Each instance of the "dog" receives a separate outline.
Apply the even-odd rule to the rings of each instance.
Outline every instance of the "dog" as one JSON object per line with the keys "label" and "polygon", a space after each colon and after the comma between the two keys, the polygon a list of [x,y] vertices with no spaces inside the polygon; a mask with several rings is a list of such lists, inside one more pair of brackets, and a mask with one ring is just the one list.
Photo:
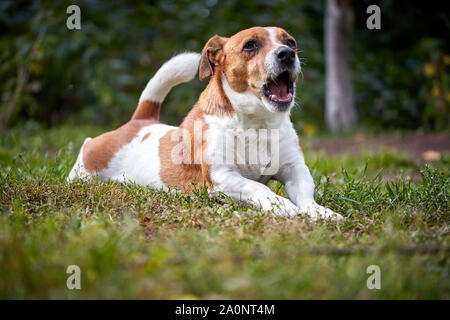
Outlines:
{"label": "dog", "polygon": [[[290,217],[305,215],[313,219],[342,219],[341,215],[316,203],[314,199],[314,181],[305,162],[297,134],[290,119],[290,111],[293,107],[298,79],[301,69],[296,40],[283,29],[278,27],[254,27],[239,32],[228,38],[216,35],[208,40],[201,53],[183,53],[175,56],[165,63],[148,83],[140,97],[138,105],[130,121],[117,129],[84,141],[75,164],[67,179],[96,177],[169,190],[176,189],[188,192],[196,185],[205,185],[211,194],[222,193],[236,200],[241,200],[274,214]],[[161,104],[172,87],[193,79],[198,72],[200,81],[211,80],[179,127],[175,127],[160,123],[159,118]],[[288,199],[274,193],[266,185],[269,179],[275,179],[284,184]],[[269,156],[255,157],[252,152],[253,162],[243,158],[248,153],[248,148],[257,145],[271,152]]]}

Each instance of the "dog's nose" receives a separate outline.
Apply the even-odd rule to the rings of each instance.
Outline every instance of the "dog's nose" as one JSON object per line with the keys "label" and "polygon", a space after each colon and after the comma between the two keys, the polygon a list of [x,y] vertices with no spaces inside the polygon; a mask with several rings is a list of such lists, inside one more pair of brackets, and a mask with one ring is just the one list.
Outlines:
{"label": "dog's nose", "polygon": [[277,54],[277,58],[279,62],[284,64],[287,66],[289,66],[293,64],[295,57],[295,51],[289,48],[283,48],[279,50]]}

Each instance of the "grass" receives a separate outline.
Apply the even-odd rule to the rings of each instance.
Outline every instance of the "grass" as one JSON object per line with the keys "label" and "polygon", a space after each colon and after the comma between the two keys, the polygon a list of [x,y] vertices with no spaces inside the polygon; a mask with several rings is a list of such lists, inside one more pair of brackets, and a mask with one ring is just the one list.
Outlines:
{"label": "grass", "polygon": [[[304,149],[316,183],[317,202],[343,214],[347,219],[339,224],[324,221],[315,223],[303,218],[287,219],[264,214],[254,208],[248,208],[225,197],[211,198],[203,188],[198,188],[193,194],[169,193],[140,186],[98,181],[64,183],[84,136],[102,133],[102,128],[88,127],[73,128],[62,127],[49,130],[11,130],[0,133],[0,299],[108,298],[169,299],[320,299],[325,298],[348,299],[450,299],[449,250],[449,185],[448,156],[432,165],[421,168],[405,157],[389,151],[376,155],[364,153],[359,156],[327,157]],[[381,290],[369,290],[366,285],[368,265],[378,265],[381,269]],[[78,265],[81,269],[81,290],[67,290],[68,265]],[[276,182],[269,182],[274,191],[284,194],[283,188]],[[385,182],[384,175],[398,175],[394,182]],[[413,181],[406,175],[420,172],[421,178]]]}

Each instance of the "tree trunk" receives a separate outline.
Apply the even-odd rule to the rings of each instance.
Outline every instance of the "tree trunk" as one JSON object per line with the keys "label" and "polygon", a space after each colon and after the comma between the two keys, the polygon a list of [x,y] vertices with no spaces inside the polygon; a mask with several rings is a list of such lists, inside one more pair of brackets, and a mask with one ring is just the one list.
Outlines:
{"label": "tree trunk", "polygon": [[351,36],[353,24],[353,6],[351,0],[326,0],[325,33],[326,69],[326,106],[325,119],[328,128],[333,131],[342,128],[348,128],[355,124],[357,117],[354,104],[353,89],[351,75],[350,58],[351,54],[350,50]]}

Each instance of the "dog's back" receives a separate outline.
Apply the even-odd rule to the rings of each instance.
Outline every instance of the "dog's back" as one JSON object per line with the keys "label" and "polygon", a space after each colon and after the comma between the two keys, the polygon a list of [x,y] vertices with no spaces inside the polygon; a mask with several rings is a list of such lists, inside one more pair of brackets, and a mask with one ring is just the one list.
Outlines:
{"label": "dog's back", "polygon": [[191,80],[197,73],[200,57],[198,53],[184,53],[174,57],[165,63],[148,83],[140,97],[138,106],[130,121],[119,128],[94,138],[87,138],[83,144],[76,162],[69,175],[68,180],[93,176],[125,182],[130,180],[140,184],[149,185],[156,187],[163,187],[159,177],[160,163],[158,154],[159,144],[159,139],[175,127],[159,123],[159,117],[161,105],[167,94],[174,86]]}

